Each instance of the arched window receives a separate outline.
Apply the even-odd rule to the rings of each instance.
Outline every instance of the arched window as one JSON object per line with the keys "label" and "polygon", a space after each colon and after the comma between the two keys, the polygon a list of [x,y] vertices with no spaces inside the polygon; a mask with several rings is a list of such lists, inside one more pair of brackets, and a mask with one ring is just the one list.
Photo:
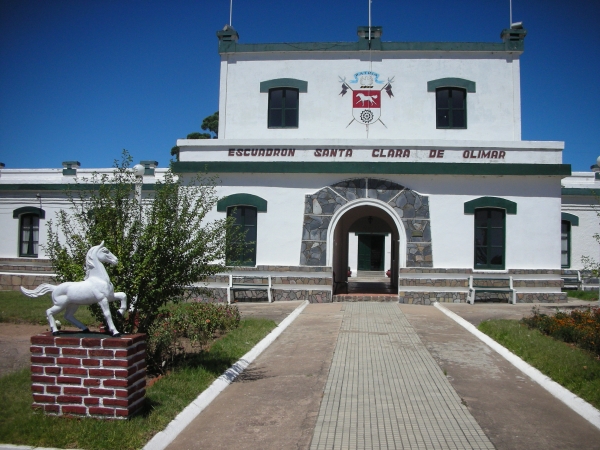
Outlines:
{"label": "arched window", "polygon": [[227,265],[240,266],[256,266],[256,251],[257,229],[257,208],[250,206],[234,206],[227,208],[227,217],[234,217],[235,223],[242,235],[243,242],[238,246],[234,246],[241,252],[237,255],[228,255],[227,261]]}
{"label": "arched window", "polygon": [[475,220],[474,265],[475,269],[505,269],[505,220],[506,210],[497,208],[480,208],[475,210]]}
{"label": "arched window", "polygon": [[461,78],[451,77],[432,80],[427,82],[427,91],[436,93],[436,127],[439,129],[467,129],[467,93],[476,93],[476,82]]}
{"label": "arched window", "polygon": [[19,251],[19,256],[24,257],[38,257],[39,233],[39,216],[35,214],[24,214],[20,216],[20,228]]}
{"label": "arched window", "polygon": [[439,129],[463,129],[467,128],[466,101],[466,95],[467,93],[465,89],[450,87],[436,89],[436,127]]}
{"label": "arched window", "polygon": [[298,128],[299,93],[298,89],[285,87],[283,88],[275,88],[269,90],[268,123],[269,128]]}
{"label": "arched window", "polygon": [[22,207],[13,211],[13,218],[19,219],[19,257],[38,257],[39,245],[39,220],[45,218],[45,212],[43,209],[35,207]]}
{"label": "arched window", "polygon": [[572,214],[562,212],[561,216],[561,266],[564,270],[570,268],[571,246],[571,232],[572,226],[579,226],[579,217]]}

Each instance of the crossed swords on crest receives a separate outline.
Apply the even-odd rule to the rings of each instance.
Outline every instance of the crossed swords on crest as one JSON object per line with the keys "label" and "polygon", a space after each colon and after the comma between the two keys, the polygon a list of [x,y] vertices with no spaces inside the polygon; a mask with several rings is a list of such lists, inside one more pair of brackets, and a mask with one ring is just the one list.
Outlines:
{"label": "crossed swords on crest", "polygon": [[[384,91],[387,93],[390,98],[394,96],[392,89],[392,85],[395,77],[391,77],[393,78],[389,78],[384,86],[379,92]],[[348,85],[346,81],[346,77],[343,78],[339,76],[338,78],[342,84],[342,90],[339,95],[344,96],[348,90],[353,91],[353,89]],[[384,122],[379,118],[378,120],[387,128]],[[348,124],[346,128],[356,119],[352,118],[354,119]],[[365,125],[368,127],[368,124]],[[365,87],[370,88],[371,87]]]}

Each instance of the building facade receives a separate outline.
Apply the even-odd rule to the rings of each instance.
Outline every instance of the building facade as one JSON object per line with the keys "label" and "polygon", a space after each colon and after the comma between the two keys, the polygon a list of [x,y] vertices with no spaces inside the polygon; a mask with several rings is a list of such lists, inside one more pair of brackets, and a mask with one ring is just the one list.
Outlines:
{"label": "building facade", "polygon": [[[573,229],[588,233],[597,226],[590,201],[594,196],[574,194],[574,189],[586,189],[596,183],[593,175],[571,175],[570,166],[562,163],[563,142],[521,140],[520,59],[524,49],[525,29],[502,30],[500,43],[412,43],[383,41],[381,27],[359,27],[357,42],[241,44],[233,27],[217,32],[221,60],[218,140],[178,140],[179,156],[172,169],[184,179],[205,171],[218,175],[221,200],[208,219],[233,215],[247,233],[247,248],[229,274],[208,280],[217,301],[226,301],[235,277],[242,284],[270,285],[274,300],[307,299],[313,302],[332,301],[337,290],[358,274],[382,274],[389,271],[391,290],[400,302],[429,304],[435,301],[466,302],[471,277],[511,281],[518,302],[563,300],[561,272],[565,265],[565,223],[568,223],[568,264],[575,269],[586,247],[593,245],[592,233],[580,239]],[[6,168],[0,178],[2,197],[2,227],[11,235],[20,235],[17,256],[14,242],[5,242],[0,248],[0,257],[18,257],[26,249],[24,239],[36,234],[35,200],[24,201],[19,194],[36,190],[27,188],[26,173],[21,181]],[[53,208],[62,207],[59,193]],[[39,241],[45,238],[39,225]]]}

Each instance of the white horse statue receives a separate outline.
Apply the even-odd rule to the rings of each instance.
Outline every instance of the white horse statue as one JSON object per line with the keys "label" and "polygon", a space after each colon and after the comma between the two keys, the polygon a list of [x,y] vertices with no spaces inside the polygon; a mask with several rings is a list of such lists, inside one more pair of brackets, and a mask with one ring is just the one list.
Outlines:
{"label": "white horse statue", "polygon": [[104,240],[100,245],[92,247],[88,252],[86,258],[86,275],[84,281],[78,282],[66,282],[56,286],[48,284],[42,284],[32,291],[21,287],[21,292],[30,297],[37,297],[52,291],[52,300],[54,305],[46,311],[47,319],[52,330],[52,334],[56,336],[59,332],[54,319],[54,315],[65,310],[64,318],[85,332],[89,332],[88,328],[73,316],[80,305],[90,305],[98,302],[102,310],[110,331],[115,337],[120,335],[113,323],[108,302],[120,300],[121,305],[118,311],[120,315],[124,314],[127,304],[126,294],[122,292],[114,292],[114,288],[102,263],[116,265],[118,260],[104,245]]}

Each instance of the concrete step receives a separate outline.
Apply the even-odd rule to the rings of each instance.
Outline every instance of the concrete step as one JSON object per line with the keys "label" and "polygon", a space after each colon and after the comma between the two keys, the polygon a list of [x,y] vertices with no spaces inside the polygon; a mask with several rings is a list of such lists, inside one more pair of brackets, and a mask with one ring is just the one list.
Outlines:
{"label": "concrete step", "polygon": [[356,276],[360,278],[386,278],[385,271],[356,271]]}
{"label": "concrete step", "polygon": [[333,296],[333,302],[399,302],[398,294],[340,294]]}

